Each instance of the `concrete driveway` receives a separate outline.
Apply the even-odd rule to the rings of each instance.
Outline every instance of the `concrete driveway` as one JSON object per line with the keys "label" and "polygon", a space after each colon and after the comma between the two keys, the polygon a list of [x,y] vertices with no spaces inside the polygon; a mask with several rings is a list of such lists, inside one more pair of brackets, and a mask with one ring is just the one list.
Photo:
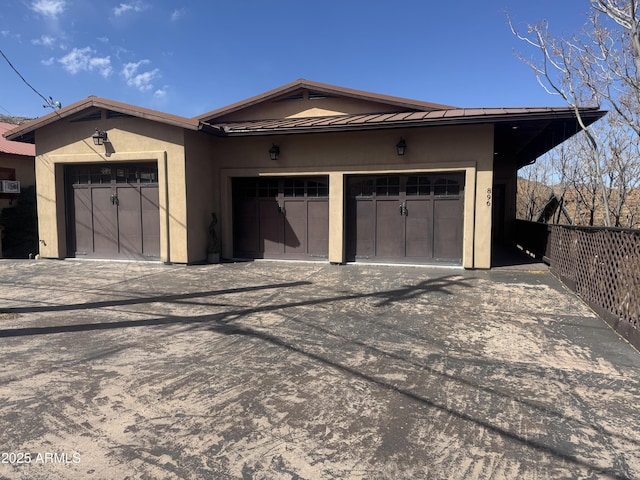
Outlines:
{"label": "concrete driveway", "polygon": [[1,260],[0,267],[0,479],[204,479],[411,479],[640,478],[640,355],[547,272],[497,270],[489,272],[409,267],[260,262],[185,267],[134,263]]}

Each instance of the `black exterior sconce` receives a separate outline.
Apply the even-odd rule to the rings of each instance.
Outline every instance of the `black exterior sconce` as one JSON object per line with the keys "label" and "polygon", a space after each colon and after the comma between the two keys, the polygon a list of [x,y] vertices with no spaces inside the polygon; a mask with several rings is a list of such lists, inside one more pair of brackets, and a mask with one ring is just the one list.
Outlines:
{"label": "black exterior sconce", "polygon": [[95,145],[97,146],[102,145],[106,142],[108,142],[108,139],[107,132],[96,129],[94,134],[92,136]]}
{"label": "black exterior sconce", "polygon": [[269,155],[271,160],[278,160],[278,159],[280,152],[280,147],[274,144],[273,144],[271,148],[269,150]]}
{"label": "black exterior sconce", "polygon": [[406,141],[401,137],[400,141],[396,144],[396,146],[397,154],[400,156],[404,155],[407,147]]}

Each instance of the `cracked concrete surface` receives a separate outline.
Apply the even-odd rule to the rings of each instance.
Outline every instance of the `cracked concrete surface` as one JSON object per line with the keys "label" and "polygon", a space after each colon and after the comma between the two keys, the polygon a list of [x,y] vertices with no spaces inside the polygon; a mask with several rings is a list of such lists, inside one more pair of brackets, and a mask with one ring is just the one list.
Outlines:
{"label": "cracked concrete surface", "polygon": [[15,454],[0,458],[0,479],[173,479],[273,479],[640,478],[640,355],[547,272],[458,270],[366,265],[333,266],[321,263],[257,262],[185,267],[137,263],[1,260],[0,267],[0,453]]}

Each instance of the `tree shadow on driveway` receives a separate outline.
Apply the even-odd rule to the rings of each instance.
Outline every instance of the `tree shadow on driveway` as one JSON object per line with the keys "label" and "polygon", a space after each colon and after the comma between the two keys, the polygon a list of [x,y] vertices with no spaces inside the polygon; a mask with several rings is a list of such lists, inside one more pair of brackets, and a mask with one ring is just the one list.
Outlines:
{"label": "tree shadow on driveway", "polygon": [[[127,306],[160,302],[165,303],[189,303],[187,300],[198,298],[237,293],[245,293],[262,290],[288,288],[302,286],[311,284],[311,282],[305,281],[292,282],[275,284],[254,286],[197,292],[193,292],[181,294],[166,295],[109,300],[105,301],[83,303],[64,305],[45,305],[5,309],[7,313],[21,313],[54,312],[86,310],[107,307],[112,307]],[[115,322],[122,323],[121,327],[125,327],[126,322]],[[130,326],[143,326],[144,324]]]}
{"label": "tree shadow on driveway", "polygon": [[[252,314],[289,308],[327,304],[335,302],[368,298],[377,298],[381,299],[376,306],[386,306],[398,301],[407,301],[429,293],[440,292],[451,295],[448,287],[455,286],[471,287],[468,281],[449,277],[441,277],[420,282],[414,286],[407,285],[397,289],[377,292],[346,294],[330,297],[322,296],[318,298],[272,305],[264,305],[197,317],[169,316],[157,318],[108,322],[74,324],[39,327],[15,328],[0,330],[0,337],[11,337],[126,328],[175,324],[185,325],[211,322],[226,323],[234,319]],[[299,281],[284,283],[173,295],[133,298],[65,305],[22,307],[8,309],[7,313],[25,313],[71,311],[87,310],[106,307],[126,306],[159,302],[168,303],[183,303],[184,300],[230,294],[272,289],[281,289],[312,285],[310,281]]]}

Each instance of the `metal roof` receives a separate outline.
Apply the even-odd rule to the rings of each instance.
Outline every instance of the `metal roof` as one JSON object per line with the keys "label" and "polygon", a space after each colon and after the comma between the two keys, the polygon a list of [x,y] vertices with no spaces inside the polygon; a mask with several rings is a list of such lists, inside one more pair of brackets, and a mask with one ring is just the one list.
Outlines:
{"label": "metal roof", "polygon": [[[436,125],[528,121],[569,117],[575,118],[574,110],[567,107],[542,107],[538,108],[478,108],[466,109],[454,108],[441,110],[410,112],[360,114],[299,118],[289,118],[219,123],[215,122],[211,125],[229,136],[288,134],[296,133],[391,128]],[[581,113],[589,119],[595,116],[593,122],[605,114],[596,108],[581,109]]]}
{"label": "metal roof", "polygon": [[[477,108],[465,109],[455,108],[430,111],[343,115],[307,118],[291,118],[221,123],[212,126],[224,136],[280,135],[331,132],[375,130],[395,128],[426,127],[450,125],[487,124],[494,124],[494,161],[499,162],[510,162],[515,160],[518,168],[534,162],[539,157],[581,130],[574,109],[569,107],[533,107],[529,108]],[[595,107],[579,109],[583,121],[587,127],[607,113]]]}
{"label": "metal roof", "polygon": [[35,155],[35,146],[32,144],[13,141],[4,138],[4,133],[19,126],[10,123],[0,122],[0,153],[10,154],[23,156],[34,157]]}

